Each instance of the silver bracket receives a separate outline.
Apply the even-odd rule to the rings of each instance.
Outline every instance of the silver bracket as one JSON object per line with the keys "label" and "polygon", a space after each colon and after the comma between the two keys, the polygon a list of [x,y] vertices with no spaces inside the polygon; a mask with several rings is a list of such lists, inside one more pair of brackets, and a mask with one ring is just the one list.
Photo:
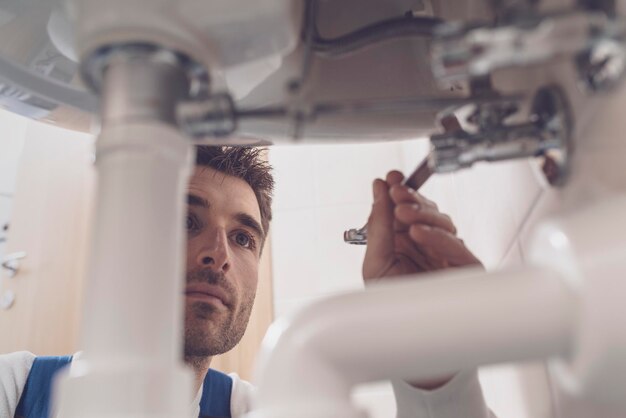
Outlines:
{"label": "silver bracket", "polygon": [[226,137],[232,134],[237,130],[238,124],[238,118],[236,106],[232,97],[227,93],[219,93],[213,95],[202,101],[196,101],[186,102],[178,107],[178,118],[181,129],[193,138],[214,137]]}
{"label": "silver bracket", "polygon": [[605,37],[599,40],[591,47],[578,55],[575,62],[583,88],[590,92],[599,92],[612,90],[623,78],[623,76],[626,72],[626,49],[622,41]]}
{"label": "silver bracket", "polygon": [[[623,71],[624,38],[626,33],[626,23],[622,19],[611,18],[601,11],[575,11],[546,15],[526,16],[502,26],[445,24],[439,27],[432,48],[432,63],[435,76],[443,82],[447,83],[463,81],[486,76],[498,69],[539,64],[556,58],[573,57],[582,71],[581,75],[585,80],[590,79],[592,84],[602,83],[607,78],[621,78]],[[607,54],[611,56],[617,55],[622,56],[621,65],[613,57],[610,71],[605,70]]]}
{"label": "silver bracket", "polygon": [[188,81],[189,88],[187,95],[189,100],[205,100],[210,94],[210,75],[208,71],[201,63],[182,53],[155,45],[147,43],[129,43],[102,47],[88,55],[82,62],[81,71],[83,80],[92,91],[100,93],[103,85],[104,74],[112,61],[117,60],[128,61],[139,58],[156,63],[169,64],[183,70]]}

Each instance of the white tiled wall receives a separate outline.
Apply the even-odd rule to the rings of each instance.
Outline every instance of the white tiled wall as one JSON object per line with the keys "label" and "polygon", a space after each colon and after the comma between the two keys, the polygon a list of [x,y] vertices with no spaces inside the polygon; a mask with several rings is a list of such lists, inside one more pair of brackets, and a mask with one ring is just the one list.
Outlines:
{"label": "white tiled wall", "polygon": [[[337,292],[362,288],[360,271],[365,248],[343,244],[342,235],[344,229],[363,226],[371,206],[371,184],[374,178],[384,176],[389,169],[398,169],[410,173],[427,153],[429,145],[425,139],[400,143],[385,143],[360,145],[286,146],[271,148],[270,161],[275,168],[277,183],[274,208],[273,237],[274,304],[277,316],[290,313],[318,299]],[[512,162],[476,165],[473,169],[432,177],[421,191],[454,219],[460,235],[488,269],[507,266],[522,262],[532,228],[532,224],[559,205],[559,195],[545,187],[534,162],[524,160]],[[547,418],[551,416],[547,382],[543,364],[531,364],[522,366],[505,365],[481,370],[481,380],[488,403],[500,418]],[[368,409],[374,418],[394,416],[395,408],[390,388],[387,384],[373,384],[355,391],[355,400]]]}
{"label": "white tiled wall", "polygon": [[270,161],[274,166],[277,180],[274,207],[274,220],[272,224],[272,235],[275,311],[279,316],[301,307],[307,302],[341,291],[362,288],[360,269],[365,248],[358,246],[347,246],[341,237],[345,228],[360,227],[367,221],[371,203],[371,184],[374,178],[384,176],[386,172],[401,165],[402,151],[398,145],[382,144],[318,146],[287,146],[273,147],[270,151]]}

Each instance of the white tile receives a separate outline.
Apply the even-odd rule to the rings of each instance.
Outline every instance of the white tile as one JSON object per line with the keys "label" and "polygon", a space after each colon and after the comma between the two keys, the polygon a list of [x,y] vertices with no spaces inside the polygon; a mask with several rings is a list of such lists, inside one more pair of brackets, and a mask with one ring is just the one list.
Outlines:
{"label": "white tile", "polygon": [[472,168],[455,173],[458,214],[455,214],[459,233],[488,268],[496,267],[506,255],[514,240],[521,230],[523,224],[542,191],[541,186],[528,160],[476,165]]}
{"label": "white tile", "polygon": [[317,208],[277,212],[273,222],[272,243],[274,290],[276,299],[305,298],[362,288],[361,267],[366,247],[349,245],[343,241],[343,232],[346,228],[361,227],[366,221],[370,206],[360,205],[351,205],[337,208]]}
{"label": "white tile", "polygon": [[515,217],[511,209],[509,193],[510,184],[506,181],[510,179],[510,171],[507,166],[496,164],[482,164],[455,174],[458,206],[457,223],[459,234],[487,268],[492,268],[497,266],[516,235]]}
{"label": "white tile", "polygon": [[274,295],[276,299],[305,297],[315,294],[317,290],[317,280],[320,275],[318,250],[317,211],[313,209],[298,210],[279,212],[275,214],[272,227],[272,262]]}
{"label": "white tile", "polygon": [[318,146],[305,145],[307,146],[275,146],[270,148],[269,161],[274,168],[275,186],[273,205],[274,211],[289,209],[298,209],[314,207],[317,203],[317,190],[315,156]]}
{"label": "white tile", "polygon": [[522,258],[526,261],[526,256],[529,252],[535,228],[541,221],[552,216],[562,208],[563,199],[561,190],[555,189],[551,189],[543,192],[529,214],[523,226],[519,235],[520,249],[522,254]]}
{"label": "white tile", "polygon": [[293,298],[274,298],[274,310],[275,318],[278,318],[286,316],[292,316],[296,314],[301,310],[309,306],[314,303],[324,299],[327,295],[320,295],[312,296],[307,297]]}
{"label": "white tile", "polygon": [[346,244],[343,240],[343,233],[346,229],[363,227],[368,217],[371,207],[370,205],[349,205],[333,208],[321,208],[318,213],[319,249],[320,275],[317,288],[322,294],[361,289],[363,285],[362,278],[362,265],[366,247]]}
{"label": "white tile", "polygon": [[515,239],[514,241],[503,258],[499,266],[501,268],[509,268],[513,267],[518,266],[523,263],[521,248],[518,239]]}
{"label": "white tile", "polygon": [[372,193],[371,185],[375,178],[384,178],[387,172],[393,169],[402,169],[401,150],[398,142],[387,142],[386,143],[347,145],[336,145],[320,147],[316,156],[316,169],[319,194],[319,204],[323,206],[330,206],[350,204],[370,204]]}
{"label": "white tile", "polygon": [[538,166],[535,160],[524,159],[515,161],[507,162],[509,172],[508,185],[510,203],[516,224],[520,230],[521,225],[527,218],[543,190],[543,184],[539,177]]}

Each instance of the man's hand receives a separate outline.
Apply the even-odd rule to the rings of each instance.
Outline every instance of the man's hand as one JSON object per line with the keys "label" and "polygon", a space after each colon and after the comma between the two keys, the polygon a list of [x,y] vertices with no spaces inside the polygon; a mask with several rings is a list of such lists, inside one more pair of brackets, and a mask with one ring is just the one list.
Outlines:
{"label": "man's hand", "polygon": [[[456,236],[456,228],[448,215],[442,214],[434,203],[402,184],[403,176],[400,172],[394,171],[387,174],[386,181],[378,179],[373,184],[374,202],[368,222],[368,243],[363,268],[363,276],[366,283],[380,280],[389,277],[439,270],[454,267],[481,265],[480,261],[469,251],[461,239]],[[447,376],[427,382],[414,383],[413,385],[422,389],[434,389],[448,382],[453,376]]]}
{"label": "man's hand", "polygon": [[480,265],[480,261],[469,251],[461,239],[456,236],[456,228],[449,216],[439,212],[436,204],[402,184],[403,176],[400,172],[394,171],[387,174],[386,181],[378,179],[373,183],[374,195],[374,202],[368,222],[368,243],[363,268],[363,278],[368,282],[386,277],[432,271],[453,267]]}

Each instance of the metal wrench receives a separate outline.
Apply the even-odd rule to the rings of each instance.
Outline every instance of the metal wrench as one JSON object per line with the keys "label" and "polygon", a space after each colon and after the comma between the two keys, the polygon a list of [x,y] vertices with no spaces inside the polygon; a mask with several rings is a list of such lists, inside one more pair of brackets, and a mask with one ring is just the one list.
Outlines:
{"label": "metal wrench", "polygon": [[[431,176],[435,172],[431,162],[432,153],[429,153],[426,157],[410,175],[404,180],[403,184],[411,188],[417,192]],[[344,232],[344,242],[355,245],[367,245],[367,223],[363,227],[358,229],[354,228]],[[440,123],[446,132],[450,132],[462,129],[460,124],[454,113],[442,116]]]}
{"label": "metal wrench", "polygon": [[[429,161],[430,159],[430,153],[411,174],[410,176],[406,178],[403,184],[417,191],[430,177],[435,172],[431,169]],[[344,242],[355,245],[367,245],[367,223],[362,228],[356,229],[351,229],[344,232]]]}

